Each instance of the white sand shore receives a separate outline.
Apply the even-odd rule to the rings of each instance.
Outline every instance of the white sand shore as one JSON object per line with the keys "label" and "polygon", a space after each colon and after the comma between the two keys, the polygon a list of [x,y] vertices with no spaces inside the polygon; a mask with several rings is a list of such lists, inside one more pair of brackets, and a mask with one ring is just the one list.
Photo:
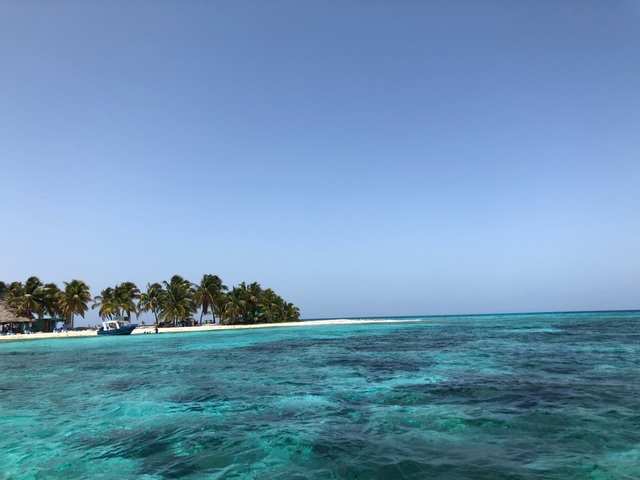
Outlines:
{"label": "white sand shore", "polygon": [[[264,328],[291,327],[316,326],[339,325],[377,323],[386,323],[395,322],[398,320],[368,320],[364,319],[360,320],[348,319],[331,319],[327,320],[320,320],[282,323],[244,325],[229,325],[207,324],[199,326],[189,327],[159,328],[159,333],[174,333],[199,332]],[[72,331],[61,333],[44,333],[22,334],[8,335],[0,336],[0,341],[12,341],[31,340],[55,338],[72,338],[92,336],[97,336],[96,330],[85,330],[83,331]],[[140,326],[133,331],[131,335],[136,335],[154,332],[152,324],[151,325]]]}

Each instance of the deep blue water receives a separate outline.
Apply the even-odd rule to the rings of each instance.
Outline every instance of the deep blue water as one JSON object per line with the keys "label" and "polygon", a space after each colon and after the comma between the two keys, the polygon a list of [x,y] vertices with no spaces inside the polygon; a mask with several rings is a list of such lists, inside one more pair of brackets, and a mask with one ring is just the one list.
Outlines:
{"label": "deep blue water", "polygon": [[0,478],[23,479],[167,479],[640,479],[640,312],[587,313],[425,318],[395,323],[295,327],[105,338],[99,337],[0,343]]}

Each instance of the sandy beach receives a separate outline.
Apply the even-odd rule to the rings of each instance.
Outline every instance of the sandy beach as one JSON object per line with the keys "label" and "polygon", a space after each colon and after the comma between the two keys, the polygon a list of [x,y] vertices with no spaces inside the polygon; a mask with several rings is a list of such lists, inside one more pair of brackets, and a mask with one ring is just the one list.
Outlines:
{"label": "sandy beach", "polygon": [[[326,320],[321,320],[281,323],[260,324],[248,325],[230,325],[208,324],[190,327],[159,328],[159,333],[172,333],[203,332],[229,330],[254,329],[259,328],[294,327],[306,327],[336,325],[361,324],[370,323],[388,323],[395,320],[337,319],[330,319]],[[72,331],[57,333],[43,333],[21,334],[8,335],[0,336],[0,341],[19,341],[58,338],[72,338],[96,336],[97,334],[95,330],[85,330],[81,331]],[[154,330],[152,325],[141,325],[132,332],[132,335],[149,334],[154,334]]]}

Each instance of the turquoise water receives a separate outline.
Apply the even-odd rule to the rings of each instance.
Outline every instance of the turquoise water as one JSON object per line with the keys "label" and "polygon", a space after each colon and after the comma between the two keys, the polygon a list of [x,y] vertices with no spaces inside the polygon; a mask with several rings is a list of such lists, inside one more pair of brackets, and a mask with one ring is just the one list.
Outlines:
{"label": "turquoise water", "polygon": [[94,479],[510,479],[640,479],[640,312],[599,313],[413,318],[397,323],[296,327],[105,338],[99,337],[0,343],[1,374],[0,381],[0,478],[23,479],[89,478]]}

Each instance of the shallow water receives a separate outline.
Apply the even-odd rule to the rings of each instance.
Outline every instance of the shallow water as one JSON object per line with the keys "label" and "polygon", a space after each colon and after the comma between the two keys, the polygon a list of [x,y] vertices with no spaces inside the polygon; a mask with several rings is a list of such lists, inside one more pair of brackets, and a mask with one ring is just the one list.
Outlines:
{"label": "shallow water", "polygon": [[417,318],[398,323],[297,327],[173,334],[43,340],[0,344],[3,372],[0,378],[0,478],[25,479],[87,478],[296,479],[640,479],[640,312]]}

